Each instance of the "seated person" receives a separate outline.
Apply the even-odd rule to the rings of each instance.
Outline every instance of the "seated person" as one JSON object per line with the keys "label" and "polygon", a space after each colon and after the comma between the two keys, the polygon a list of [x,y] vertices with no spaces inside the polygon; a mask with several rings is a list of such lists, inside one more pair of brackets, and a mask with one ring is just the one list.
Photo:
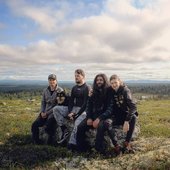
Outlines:
{"label": "seated person", "polygon": [[95,146],[96,150],[100,152],[103,152],[103,148],[102,148],[100,140],[100,136],[103,135],[103,131],[101,131],[103,128],[103,124],[101,120],[100,122],[100,117],[102,113],[106,110],[107,106],[107,102],[108,94],[107,95],[109,85],[107,77],[105,74],[97,74],[94,80],[92,94],[89,98],[87,104],[87,108],[86,110],[87,114],[87,118],[82,121],[78,126],[77,135],[77,150],[81,152],[86,151],[88,148],[86,141],[86,135],[85,133],[90,129],[97,129],[97,132]]}
{"label": "seated person", "polygon": [[66,119],[68,119],[74,123],[74,127],[71,133],[68,146],[69,149],[76,146],[76,140],[77,126],[85,117],[84,112],[86,107],[86,103],[87,101],[89,88],[85,82],[85,74],[83,70],[79,69],[78,68],[75,72],[75,80],[76,84],[72,89],[68,107],[64,106],[58,106],[54,107],[53,112],[55,118],[57,122],[58,126],[60,126],[63,134],[58,142],[58,143],[62,143],[66,140],[69,135],[69,133],[66,124]]}
{"label": "seated person", "polygon": [[[133,150],[130,143],[132,138],[132,134],[133,134],[135,128],[137,112],[137,108],[136,105],[132,99],[132,96],[130,91],[127,86],[126,87],[117,75],[113,75],[110,77],[110,81],[111,87],[109,92],[110,96],[110,103],[108,106],[107,110],[102,114],[101,119],[101,120],[105,120],[103,126],[103,131],[107,130],[114,146],[115,146],[114,150],[117,155],[121,153],[121,151],[124,153],[128,153],[133,152]],[[114,127],[115,126],[121,126],[119,125],[123,126],[123,130],[126,134],[126,137],[124,142],[123,143],[123,149],[118,143],[117,138],[115,134]],[[103,142],[103,136],[101,136],[100,141]]]}
{"label": "seated person", "polygon": [[49,137],[48,138],[47,144],[53,144],[54,136],[55,132],[56,122],[52,113],[53,113],[53,108],[57,105],[56,98],[57,94],[64,90],[62,88],[58,86],[57,82],[57,78],[55,74],[52,74],[48,76],[48,81],[49,85],[48,87],[44,89],[42,98],[41,107],[41,111],[37,119],[33,122],[31,130],[32,132],[32,137],[35,144],[40,144],[44,143],[39,139],[39,127],[45,126],[46,128],[46,132],[47,132]]}

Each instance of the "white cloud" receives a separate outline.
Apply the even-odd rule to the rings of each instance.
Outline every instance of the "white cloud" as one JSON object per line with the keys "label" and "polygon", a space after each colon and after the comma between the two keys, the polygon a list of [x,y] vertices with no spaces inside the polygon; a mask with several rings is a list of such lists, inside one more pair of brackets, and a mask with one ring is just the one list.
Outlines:
{"label": "white cloud", "polygon": [[[21,70],[24,70],[25,65],[29,67],[33,65],[32,71],[36,72],[36,75],[42,71],[36,71],[38,67],[44,69],[44,75],[50,70],[46,68],[50,67],[54,70],[60,65],[64,65],[59,70],[63,75],[68,71],[68,76],[63,77],[68,79],[72,71],[69,69],[74,69],[82,63],[82,68],[86,69],[89,76],[91,78],[99,72],[106,71],[109,75],[111,71],[116,72],[126,79],[135,79],[144,77],[151,78],[170,78],[169,73],[170,49],[169,45],[170,33],[170,17],[168,8],[170,4],[169,0],[161,0],[145,2],[142,8],[135,7],[131,0],[123,1],[125,0],[111,0],[103,1],[104,6],[99,14],[83,17],[75,15],[74,9],[70,9],[69,3],[64,2],[61,8],[54,10],[54,6],[43,6],[37,7],[20,0],[21,1],[8,1],[8,5],[10,6],[14,13],[20,16],[28,17],[37,23],[41,31],[56,35],[55,41],[51,42],[41,39],[37,42],[30,43],[26,46],[12,46],[5,44],[0,45],[0,50],[1,66],[7,66],[12,67],[18,65]],[[161,68],[159,66],[160,63],[164,63],[165,67]],[[91,8],[98,8],[95,4],[91,4]],[[79,5],[84,10],[83,3],[79,3]],[[69,14],[75,16],[73,17],[67,18]],[[147,64],[146,69],[140,69]]]}
{"label": "white cloud", "polygon": [[46,6],[35,6],[31,5],[28,1],[24,0],[8,0],[7,2],[10,8],[12,9],[13,13],[19,16],[28,18],[32,20],[39,26],[41,31],[48,33],[54,32],[54,30],[57,30],[58,24],[64,19],[66,12],[67,9],[63,7],[62,9],[57,9],[57,10],[52,7]]}

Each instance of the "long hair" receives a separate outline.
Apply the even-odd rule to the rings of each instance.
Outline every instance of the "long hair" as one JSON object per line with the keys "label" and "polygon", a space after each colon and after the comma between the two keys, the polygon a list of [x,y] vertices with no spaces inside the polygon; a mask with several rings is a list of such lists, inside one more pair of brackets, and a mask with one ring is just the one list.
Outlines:
{"label": "long hair", "polygon": [[102,73],[101,73],[97,75],[96,74],[93,84],[93,91],[95,92],[98,88],[96,82],[98,77],[102,77],[102,78],[104,82],[103,87],[101,88],[106,89],[109,87],[109,83],[108,79],[106,75]]}

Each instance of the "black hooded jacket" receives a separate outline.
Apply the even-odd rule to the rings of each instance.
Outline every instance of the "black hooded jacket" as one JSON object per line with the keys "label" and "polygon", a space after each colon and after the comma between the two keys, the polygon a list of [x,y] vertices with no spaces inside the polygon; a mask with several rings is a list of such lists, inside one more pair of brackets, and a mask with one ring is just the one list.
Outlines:
{"label": "black hooded jacket", "polygon": [[107,108],[105,112],[100,116],[100,119],[114,118],[115,122],[118,124],[123,124],[124,121],[130,121],[134,114],[136,114],[137,110],[135,102],[132,99],[131,93],[127,86],[120,86],[118,90],[116,91],[111,88],[110,87],[108,94],[109,92],[110,103]]}
{"label": "black hooded jacket", "polygon": [[102,113],[106,111],[108,100],[108,88],[104,90],[101,88],[102,89],[98,89],[94,91],[91,97],[89,97],[87,104],[86,112],[87,114],[87,118],[90,119],[94,120],[99,117]]}

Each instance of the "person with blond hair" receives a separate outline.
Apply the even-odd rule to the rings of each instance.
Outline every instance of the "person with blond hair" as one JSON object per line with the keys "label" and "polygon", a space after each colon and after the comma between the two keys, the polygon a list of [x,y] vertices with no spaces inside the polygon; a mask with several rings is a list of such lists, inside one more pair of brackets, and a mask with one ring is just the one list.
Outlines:
{"label": "person with blond hair", "polygon": [[[133,134],[135,128],[137,112],[137,108],[135,102],[133,101],[131,93],[129,89],[121,80],[117,75],[112,75],[110,78],[110,84],[111,86],[109,94],[110,94],[110,103],[107,108],[105,112],[100,116],[101,120],[105,120],[104,123],[104,130],[107,130],[114,146],[115,146],[114,150],[117,155],[121,153],[121,152],[125,153],[129,153],[133,152],[131,145],[132,134]],[[120,124],[123,128],[123,130],[126,134],[126,137],[123,144],[122,148],[118,143],[116,135],[114,128],[116,126],[120,126]],[[102,142],[104,137],[102,136],[101,135],[100,141]]]}

